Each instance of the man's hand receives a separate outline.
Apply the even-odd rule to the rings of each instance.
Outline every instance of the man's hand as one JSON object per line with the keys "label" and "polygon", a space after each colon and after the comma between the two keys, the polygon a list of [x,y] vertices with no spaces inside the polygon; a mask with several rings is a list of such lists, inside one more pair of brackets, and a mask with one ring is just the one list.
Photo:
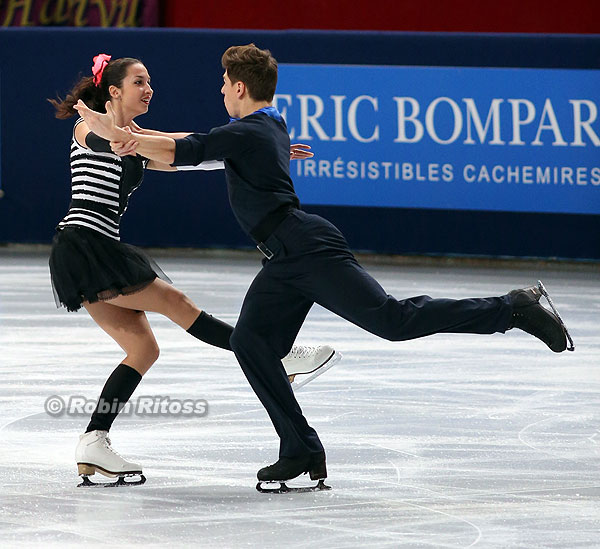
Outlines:
{"label": "man's hand", "polygon": [[118,156],[127,156],[125,155],[137,156],[136,150],[138,145],[137,141],[133,140],[125,143],[119,142],[110,142],[110,146],[114,154]]}
{"label": "man's hand", "polygon": [[290,146],[290,160],[297,159],[304,159],[313,157],[314,153],[310,152],[311,146],[304,144],[294,144]]}
{"label": "man's hand", "polygon": [[144,134],[146,133],[146,130],[140,127],[136,122],[132,120],[129,127],[133,133]]}
{"label": "man's hand", "polygon": [[[119,156],[127,156],[125,155],[137,156],[136,150],[138,146],[138,142],[133,139],[126,142],[117,142],[111,141],[110,146],[113,153]],[[122,128],[131,135],[134,131],[128,126]]]}
{"label": "man's hand", "polygon": [[136,151],[138,144],[137,142],[133,140],[125,143],[119,142],[110,142],[110,146],[114,154],[118,156],[125,156],[129,155],[134,156],[138,156]]}
{"label": "man's hand", "polygon": [[[115,122],[115,115],[110,102],[106,103],[106,114],[96,112],[88,108],[80,99],[74,107],[85,121],[89,129],[97,135],[111,142],[111,148],[118,150],[120,154],[132,154],[136,152],[146,158],[165,164],[170,164],[174,163],[176,146],[174,138],[157,135],[146,135],[147,130],[142,134],[126,130],[117,126]],[[135,147],[130,141],[136,141]]]}
{"label": "man's hand", "polygon": [[109,141],[118,142],[130,141],[130,134],[115,124],[115,117],[110,100],[106,104],[106,114],[99,113],[88,108],[81,99],[73,107],[80,115],[84,120],[91,131],[97,135]]}

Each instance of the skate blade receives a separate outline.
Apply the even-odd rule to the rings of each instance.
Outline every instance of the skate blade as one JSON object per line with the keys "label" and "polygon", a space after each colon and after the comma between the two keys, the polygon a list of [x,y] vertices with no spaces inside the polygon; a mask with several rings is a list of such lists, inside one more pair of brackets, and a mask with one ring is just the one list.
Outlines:
{"label": "skate blade", "polygon": [[[283,481],[259,481],[255,487],[258,492],[271,494],[294,493],[303,493],[328,490],[333,489],[329,486],[324,484],[324,479],[320,479],[317,485],[313,486],[297,487],[290,487]],[[278,487],[269,487],[270,484],[278,485]]]}
{"label": "skate blade", "polygon": [[303,387],[310,382],[327,371],[329,369],[340,361],[342,357],[342,354],[336,351],[335,351],[326,363],[314,371],[306,378],[301,381],[297,382],[295,380],[296,376],[303,374],[294,374],[293,376],[289,376],[294,378],[291,382],[291,386],[294,391],[296,391]]}
{"label": "skate blade", "polygon": [[541,280],[538,280],[538,288],[541,293],[546,299],[553,312],[559,321],[569,344],[566,350],[570,351],[574,351],[575,347],[572,339],[565,324],[548,293]]}
{"label": "skate blade", "polygon": [[[133,473],[135,474],[119,476],[116,482],[93,482],[90,480],[88,475],[82,475],[82,482],[76,486],[79,487],[110,487],[133,486],[142,485],[146,482],[146,478],[143,474],[137,473]],[[126,481],[125,478],[132,476],[138,476],[139,474],[139,479],[135,481]]]}

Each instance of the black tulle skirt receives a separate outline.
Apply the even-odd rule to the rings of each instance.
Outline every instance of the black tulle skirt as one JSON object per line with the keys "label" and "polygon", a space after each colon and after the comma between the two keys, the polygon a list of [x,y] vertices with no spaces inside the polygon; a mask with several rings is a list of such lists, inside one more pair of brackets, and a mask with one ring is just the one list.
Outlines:
{"label": "black tulle skirt", "polygon": [[49,262],[52,285],[57,307],[64,306],[69,311],[78,311],[84,301],[92,303],[111,299],[120,295],[129,295],[143,289],[158,277],[171,284],[171,281],[154,261],[140,249],[105,236],[93,230],[79,227],[67,227],[57,232],[54,238]]}

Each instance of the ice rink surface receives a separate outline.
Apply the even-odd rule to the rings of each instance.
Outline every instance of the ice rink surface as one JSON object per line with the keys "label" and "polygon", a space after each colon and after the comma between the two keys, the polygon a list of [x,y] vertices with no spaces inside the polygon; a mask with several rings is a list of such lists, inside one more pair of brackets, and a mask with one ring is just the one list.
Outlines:
{"label": "ice rink surface", "polygon": [[[114,448],[128,459],[142,464],[148,480],[144,486],[114,489],[78,489],[74,448],[89,419],[87,415],[48,416],[43,407],[49,396],[96,398],[107,377],[123,357],[122,351],[83,311],[72,315],[54,307],[45,254],[0,251],[0,546],[5,547],[81,547],[85,546],[327,548],[575,548],[600,547],[600,272],[589,264],[584,270],[525,264],[521,267],[432,264],[366,265],[388,292],[400,299],[422,294],[455,298],[499,295],[542,279],[571,331],[577,351],[556,355],[528,334],[515,331],[491,336],[443,334],[403,343],[384,342],[315,305],[299,335],[299,343],[335,345],[344,360],[296,394],[309,421],[318,431],[327,451],[330,492],[266,496],[255,491],[256,470],[277,459],[278,440],[266,414],[250,388],[231,353],[202,344],[163,317],[149,314],[162,354],[133,395],[206,400],[209,406],[206,418],[133,414],[117,418],[111,433]],[[155,257],[176,284],[206,311],[234,323],[245,292],[259,266],[257,256],[208,257],[184,255]]]}

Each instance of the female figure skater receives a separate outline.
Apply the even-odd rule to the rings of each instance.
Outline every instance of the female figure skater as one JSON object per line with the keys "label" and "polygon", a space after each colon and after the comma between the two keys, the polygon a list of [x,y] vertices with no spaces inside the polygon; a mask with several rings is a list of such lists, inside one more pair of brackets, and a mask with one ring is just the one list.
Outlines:
{"label": "female figure skater", "polygon": [[[153,260],[137,248],[120,242],[119,225],[130,195],[142,182],[144,168],[175,172],[171,166],[135,155],[118,156],[111,151],[109,142],[92,133],[83,119],[77,119],[72,137],[70,157],[72,181],[72,199],[68,213],[58,224],[49,261],[52,283],[57,305],[74,312],[83,306],[95,321],[126,352],[126,357],[111,374],[105,384],[90,422],[76,449],[78,472],[84,479],[83,485],[93,485],[87,477],[97,472],[110,477],[119,477],[117,484],[125,484],[124,476],[139,475],[141,480],[126,484],[139,484],[145,482],[140,465],[125,460],[112,449],[108,432],[118,413],[129,399],[144,375],[158,358],[159,349],[144,311],[162,313],[197,339],[231,351],[229,340],[233,327],[200,310],[186,295],[172,286],[168,278]],[[129,126],[140,132],[180,137],[186,134],[165,134],[142,129],[133,122],[134,118],[147,112],[153,94],[147,69],[139,60],[131,58],[112,59],[107,54],[94,57],[93,76],[81,78],[64,100],[49,100],[55,108],[57,118],[66,119],[76,114],[73,106],[80,98],[92,109],[105,112],[105,102],[110,100],[119,126]],[[340,358],[330,346],[294,347],[288,356],[282,359],[290,377],[300,373],[322,372]],[[291,146],[291,158],[305,158],[311,156],[306,146]],[[208,162],[197,169],[217,169],[223,167],[221,162]]]}

